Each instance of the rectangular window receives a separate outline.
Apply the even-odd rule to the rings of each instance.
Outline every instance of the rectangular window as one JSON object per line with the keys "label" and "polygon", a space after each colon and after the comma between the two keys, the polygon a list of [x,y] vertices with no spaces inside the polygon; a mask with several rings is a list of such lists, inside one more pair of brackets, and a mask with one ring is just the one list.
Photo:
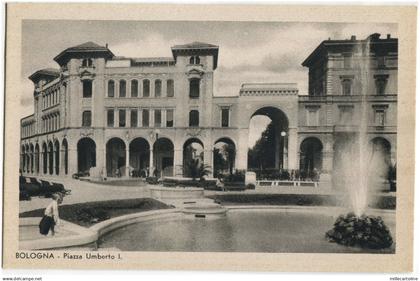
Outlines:
{"label": "rectangular window", "polygon": [[351,54],[345,54],[343,55],[344,59],[343,67],[346,68],[351,68],[351,64],[352,58]]}
{"label": "rectangular window", "polygon": [[343,79],[342,82],[342,94],[345,95],[351,95],[352,93],[352,79]]}
{"label": "rectangular window", "polygon": [[149,127],[149,110],[147,109],[143,109],[142,112],[142,127]]}
{"label": "rectangular window", "polygon": [[85,127],[90,127],[91,125],[91,111],[84,111],[82,115],[82,126]]}
{"label": "rectangular window", "polygon": [[224,127],[229,127],[229,110],[230,112],[229,108],[222,108],[221,113],[221,126]]}
{"label": "rectangular window", "polygon": [[353,107],[351,106],[342,106],[338,108],[340,108],[340,112],[339,123],[341,125],[350,125],[352,124],[353,116]]}
{"label": "rectangular window", "polygon": [[380,126],[384,126],[385,124],[385,110],[383,109],[376,109],[375,112],[375,125]]}
{"label": "rectangular window", "polygon": [[119,112],[119,127],[125,127],[126,125],[126,110],[120,109]]}
{"label": "rectangular window", "polygon": [[112,109],[108,109],[107,112],[107,126],[110,127],[114,127],[114,110]]}
{"label": "rectangular window", "polygon": [[92,81],[90,80],[85,80],[81,83],[83,83],[83,98],[91,98],[92,96]]}
{"label": "rectangular window", "polygon": [[155,110],[154,111],[154,121],[155,127],[161,127],[162,123],[162,117],[161,110],[157,109]]}
{"label": "rectangular window", "polygon": [[137,127],[138,119],[138,113],[137,109],[132,109],[130,115],[130,127]]}
{"label": "rectangular window", "polygon": [[318,108],[316,107],[317,108],[313,107],[315,108],[307,108],[307,126],[318,126],[319,122],[318,121]]}
{"label": "rectangular window", "polygon": [[174,125],[174,110],[172,109],[168,109],[166,112],[166,127],[173,127]]}
{"label": "rectangular window", "polygon": [[199,98],[200,94],[200,79],[194,78],[195,79],[191,79],[189,84],[190,84],[189,94],[190,98]]}

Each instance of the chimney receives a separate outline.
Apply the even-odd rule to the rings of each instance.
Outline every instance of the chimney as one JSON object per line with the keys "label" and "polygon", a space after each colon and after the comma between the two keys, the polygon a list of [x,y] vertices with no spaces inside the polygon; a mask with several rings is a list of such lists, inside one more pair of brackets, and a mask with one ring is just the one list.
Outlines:
{"label": "chimney", "polygon": [[391,39],[391,34],[387,34],[387,39]]}
{"label": "chimney", "polygon": [[108,48],[108,43],[106,43],[105,47]]}
{"label": "chimney", "polygon": [[351,36],[351,41],[355,41],[356,40],[356,36],[354,35]]}

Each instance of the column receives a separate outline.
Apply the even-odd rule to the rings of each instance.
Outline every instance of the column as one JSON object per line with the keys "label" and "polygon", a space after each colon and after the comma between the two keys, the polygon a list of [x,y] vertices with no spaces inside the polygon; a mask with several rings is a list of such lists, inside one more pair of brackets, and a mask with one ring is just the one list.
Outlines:
{"label": "column", "polygon": [[298,145],[298,141],[297,128],[289,128],[288,133],[288,168],[291,169],[298,169],[298,148],[297,150]]}
{"label": "column", "polygon": [[149,162],[149,176],[153,176],[154,168],[154,154],[153,147],[152,145],[150,149]]}
{"label": "column", "polygon": [[213,174],[213,156],[212,149],[205,149],[204,152],[204,165],[209,166],[209,168],[211,172],[209,176],[211,177]]}
{"label": "column", "polygon": [[68,154],[68,174],[71,176],[76,173],[78,169],[77,156],[77,149],[72,147],[71,148],[69,143]]}
{"label": "column", "polygon": [[52,171],[53,171],[52,175],[56,175],[56,157],[55,153],[56,153],[55,149],[55,145],[53,145],[52,153],[52,157],[53,161],[52,162]]}
{"label": "column", "polygon": [[281,148],[282,137],[281,136],[278,128],[275,128],[275,167],[276,169],[280,169],[281,168],[280,161],[280,153],[282,153]]}
{"label": "column", "polygon": [[287,134],[284,138],[283,136],[283,152],[282,150],[283,156],[283,169],[288,169],[288,135]]}
{"label": "column", "polygon": [[247,128],[245,129],[240,129],[239,136],[238,144],[235,161],[236,161],[235,166],[237,170],[245,170],[247,169],[248,153],[248,137],[249,129]]}
{"label": "column", "polygon": [[[174,176],[182,176],[183,174],[182,168],[183,162],[183,161],[182,157],[183,153],[182,149],[176,149],[175,147],[174,152]],[[175,146],[175,143],[174,144]]]}
{"label": "column", "polygon": [[125,177],[128,177],[126,178],[130,177],[130,172],[129,157],[129,146],[130,145],[126,144],[126,166],[125,164],[126,168],[126,172]]}

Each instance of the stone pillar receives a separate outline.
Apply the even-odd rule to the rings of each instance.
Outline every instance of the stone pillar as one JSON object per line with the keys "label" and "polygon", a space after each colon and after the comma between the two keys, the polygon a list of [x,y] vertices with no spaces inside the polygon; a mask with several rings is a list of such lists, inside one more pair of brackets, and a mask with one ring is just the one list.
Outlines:
{"label": "stone pillar", "polygon": [[250,129],[246,128],[244,129],[240,129],[239,133],[239,137],[237,150],[235,164],[236,169],[241,170],[245,170],[247,169],[248,153],[248,136],[249,130]]}
{"label": "stone pillar", "polygon": [[182,155],[183,157],[183,151],[180,149],[175,149],[174,152],[174,176],[182,176],[183,174],[182,168],[183,162]]}
{"label": "stone pillar", "polygon": [[129,157],[129,145],[126,144],[126,150],[125,148],[126,156],[126,163],[125,167],[126,165],[125,177],[130,177],[130,172],[129,174],[130,170]]}
{"label": "stone pillar", "polygon": [[288,133],[288,169],[298,169],[298,139],[297,128],[289,128]]}
{"label": "stone pillar", "polygon": [[204,152],[204,164],[205,166],[209,166],[209,170],[211,171],[210,175],[214,174],[213,173],[213,156],[212,149],[205,149]]}
{"label": "stone pillar", "polygon": [[149,163],[149,176],[153,176],[154,168],[154,153],[153,148],[150,148]]}
{"label": "stone pillar", "polygon": [[77,149],[69,146],[68,151],[68,172],[70,176],[77,172],[78,168]]}
{"label": "stone pillar", "polygon": [[280,169],[281,165],[280,164],[280,153],[282,153],[281,148],[282,137],[279,132],[278,128],[275,128],[275,167],[276,169]]}
{"label": "stone pillar", "polygon": [[284,138],[283,136],[283,152],[282,150],[283,156],[283,169],[289,169],[288,162],[288,138],[287,134]]}

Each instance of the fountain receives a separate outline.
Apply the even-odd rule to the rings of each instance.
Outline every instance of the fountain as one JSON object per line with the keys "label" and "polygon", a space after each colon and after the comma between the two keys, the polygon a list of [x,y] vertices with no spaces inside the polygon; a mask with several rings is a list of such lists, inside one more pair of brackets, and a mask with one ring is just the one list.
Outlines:
{"label": "fountain", "polygon": [[361,57],[353,59],[353,69],[358,70],[355,76],[359,78],[361,94],[360,95],[360,109],[357,130],[354,138],[346,138],[344,145],[340,151],[341,155],[340,172],[341,182],[344,186],[349,205],[352,211],[346,215],[342,215],[338,217],[332,229],[326,233],[326,237],[331,241],[348,246],[357,246],[365,248],[386,248],[391,246],[393,242],[392,238],[388,229],[385,225],[381,217],[367,216],[365,213],[369,203],[369,188],[376,182],[373,178],[378,173],[372,173],[376,168],[372,160],[375,152],[372,145],[369,142],[368,133],[369,113],[368,109],[369,81],[372,79],[370,53],[371,41],[380,36],[379,34],[372,34],[365,40],[356,45],[353,53]]}

